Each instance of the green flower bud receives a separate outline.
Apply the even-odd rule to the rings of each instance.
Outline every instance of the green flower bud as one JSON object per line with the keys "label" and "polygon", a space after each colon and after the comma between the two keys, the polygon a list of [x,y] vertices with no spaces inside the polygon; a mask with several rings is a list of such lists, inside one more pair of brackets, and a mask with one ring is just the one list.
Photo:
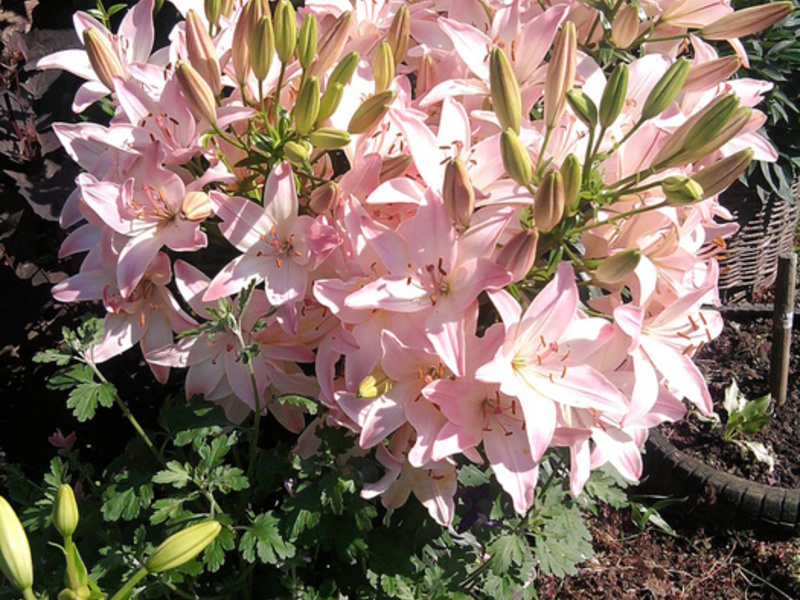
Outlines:
{"label": "green flower bud", "polygon": [[739,105],[739,98],[733,94],[727,94],[721,101],[717,103],[697,121],[687,134],[683,142],[683,150],[690,152],[703,146],[713,139],[719,134],[734,114]]}
{"label": "green flower bud", "polygon": [[275,51],[275,42],[271,18],[267,14],[258,20],[250,45],[250,63],[254,74],[259,81],[263,81],[268,75],[272,62]]}
{"label": "green flower bud", "polygon": [[552,170],[545,174],[535,196],[534,203],[534,217],[537,230],[542,233],[547,233],[560,224],[565,212],[565,197],[563,177],[559,171]]}
{"label": "green flower bud", "polygon": [[328,80],[328,86],[337,83],[345,87],[349,82],[357,67],[360,57],[359,52],[351,52],[340,61],[333,70]]}
{"label": "green flower bud", "polygon": [[274,21],[275,47],[280,60],[285,64],[290,62],[294,55],[297,42],[297,22],[295,10],[293,6],[289,0],[279,0],[274,13]]}
{"label": "green flower bud", "polygon": [[508,60],[503,50],[499,48],[494,48],[491,53],[490,62],[490,83],[492,103],[500,125],[504,129],[512,129],[517,135],[520,131],[521,117],[521,97],[518,83]]}
{"label": "green flower bud", "polygon": [[52,522],[57,531],[65,538],[70,538],[76,529],[79,521],[79,513],[76,500],[71,485],[63,484],[59,486],[53,507],[52,514]]}
{"label": "green flower bud", "polygon": [[582,168],[580,162],[574,154],[569,154],[564,160],[560,169],[564,185],[565,207],[566,205],[569,214],[575,214],[580,206],[580,195],[582,183]]}
{"label": "green flower bud", "polygon": [[593,131],[598,123],[598,113],[596,105],[591,98],[580,89],[574,88],[568,92],[566,97],[568,103],[577,117]]}
{"label": "green flower bud", "polygon": [[181,90],[194,114],[198,117],[212,124],[216,122],[216,102],[213,93],[207,83],[194,68],[184,61],[178,61],[175,72]]}
{"label": "green flower bud", "polygon": [[83,37],[85,49],[91,65],[99,80],[109,91],[114,91],[113,77],[124,77],[125,74],[120,61],[109,42],[100,32],[90,26],[84,30]]}
{"label": "green flower bud", "polygon": [[305,17],[302,23],[300,31],[297,49],[298,60],[302,68],[305,70],[309,69],[316,55],[318,30],[317,32],[317,21],[314,15],[309,13]]}
{"label": "green flower bud", "polygon": [[207,20],[214,25],[218,25],[219,18],[221,9],[221,0],[204,0],[204,9]]}
{"label": "green flower bud", "polygon": [[388,111],[390,104],[396,99],[396,93],[392,91],[385,91],[371,97],[359,106],[354,113],[348,125],[348,132],[352,134],[363,134],[369,132],[381,121]]}
{"label": "green flower bud", "polygon": [[220,5],[220,14],[226,17],[230,17],[234,7],[234,0],[221,0]]}
{"label": "green flower bud", "polygon": [[283,152],[286,159],[291,163],[295,165],[302,165],[307,162],[310,156],[310,151],[308,147],[302,143],[294,141],[288,141],[283,146]]}
{"label": "green flower bud", "polygon": [[343,96],[344,87],[339,83],[334,83],[332,84],[329,82],[321,98],[319,112],[316,123],[318,124],[323,122],[331,116],[335,112],[339,105]]}
{"label": "green flower bud", "polygon": [[629,75],[628,66],[621,62],[612,72],[608,80],[601,99],[600,110],[600,123],[603,128],[607,128],[611,126],[619,116],[624,106],[627,94]]}
{"label": "green flower bud", "polygon": [[395,66],[404,60],[408,45],[410,33],[410,14],[407,6],[403,5],[398,9],[393,18],[387,33],[387,40],[393,56]]}
{"label": "green flower bud", "polygon": [[326,150],[335,150],[343,147],[350,143],[350,137],[349,132],[330,127],[322,127],[311,132],[308,137],[311,144],[315,147]]}
{"label": "green flower bud", "polygon": [[642,254],[639,249],[631,249],[622,251],[607,257],[602,260],[594,273],[595,280],[602,285],[614,286],[622,283],[632,275],[640,262]]}
{"label": "green flower bud", "polygon": [[694,174],[691,178],[702,187],[704,198],[709,198],[723,191],[741,175],[749,165],[754,156],[753,150],[748,148],[737,152],[718,161]]}
{"label": "green flower bud", "polygon": [[468,172],[462,159],[457,157],[448,161],[445,166],[442,194],[445,212],[454,222],[462,227],[468,226],[475,209],[475,192]]}
{"label": "green flower bud", "polygon": [[219,522],[212,520],[191,526],[167,538],[153,553],[145,563],[144,568],[151,573],[159,573],[182,566],[201,552],[217,537],[221,530],[221,526]]}
{"label": "green flower bud", "polygon": [[671,176],[664,179],[661,183],[661,187],[666,197],[668,205],[673,206],[683,206],[704,199],[704,191],[701,185],[691,178],[684,176]]}
{"label": "green flower bud", "polygon": [[295,129],[299,134],[304,135],[308,134],[313,128],[318,116],[320,108],[320,91],[319,82],[316,77],[310,76],[303,84],[299,91],[294,111],[295,125]]}
{"label": "green flower bud", "polygon": [[681,57],[676,62],[671,65],[667,71],[657,83],[651,91],[646,100],[642,112],[642,119],[647,120],[651,119],[660,114],[677,98],[689,73],[690,67],[689,61],[685,58]]}
{"label": "green flower bud", "polygon": [[33,586],[33,571],[31,554],[27,536],[16,514],[4,497],[0,496],[0,569],[14,588],[20,591],[25,591]]}
{"label": "green flower bud", "polygon": [[387,90],[390,86],[395,74],[395,64],[391,49],[387,42],[382,42],[378,47],[373,62],[374,90],[376,94]]}
{"label": "green flower bud", "polygon": [[513,129],[507,128],[501,135],[500,145],[503,164],[507,174],[519,185],[526,186],[530,184],[532,177],[532,164],[530,156],[528,152]]}

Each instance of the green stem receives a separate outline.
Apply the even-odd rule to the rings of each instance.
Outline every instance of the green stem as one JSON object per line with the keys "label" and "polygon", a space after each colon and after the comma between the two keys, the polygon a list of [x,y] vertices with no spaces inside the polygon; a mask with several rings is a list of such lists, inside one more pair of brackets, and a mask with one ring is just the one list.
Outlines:
{"label": "green stem", "polygon": [[620,213],[603,221],[596,222],[570,231],[573,234],[581,233],[591,229],[614,222],[618,220],[646,212],[659,209],[669,205],[669,204],[665,201],[653,205],[645,206],[629,211],[622,213]]}
{"label": "green stem", "polygon": [[278,106],[280,102],[280,96],[283,84],[284,76],[285,78],[286,64],[281,61],[281,67],[278,80],[274,98],[273,101],[273,124],[277,126],[277,116]]}
{"label": "green stem", "polygon": [[539,169],[544,155],[550,139],[553,129],[552,127],[547,127],[546,131],[542,146],[537,160],[536,170],[538,175]]}
{"label": "green stem", "polygon": [[130,594],[138,583],[148,575],[147,569],[142,568],[137,571],[111,599],[112,600],[125,600]]}
{"label": "green stem", "polygon": [[23,596],[25,600],[36,600],[36,596],[34,594],[32,590],[33,589],[29,587],[22,591]]}

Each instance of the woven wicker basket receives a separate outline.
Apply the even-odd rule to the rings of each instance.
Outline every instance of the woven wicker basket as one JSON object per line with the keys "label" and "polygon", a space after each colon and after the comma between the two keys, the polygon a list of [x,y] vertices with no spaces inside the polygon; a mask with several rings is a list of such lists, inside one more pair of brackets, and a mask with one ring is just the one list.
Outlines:
{"label": "woven wicker basket", "polygon": [[753,296],[767,289],[776,281],[778,256],[793,247],[795,229],[800,211],[800,178],[793,187],[793,202],[773,195],[766,201],[761,200],[755,190],[737,183],[720,196],[720,203],[732,212],[741,229],[727,241],[727,257],[720,262],[721,271],[719,281],[720,294],[724,302],[753,301]]}

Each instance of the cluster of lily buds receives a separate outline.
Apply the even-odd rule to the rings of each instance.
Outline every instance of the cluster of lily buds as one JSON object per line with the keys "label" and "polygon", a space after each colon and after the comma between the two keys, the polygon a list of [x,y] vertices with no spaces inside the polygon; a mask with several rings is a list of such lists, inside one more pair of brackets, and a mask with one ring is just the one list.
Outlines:
{"label": "cluster of lily buds", "polygon": [[[220,404],[235,423],[260,410],[300,436],[296,452],[313,453],[319,421],[348,429],[360,452],[373,452],[386,474],[362,492],[394,508],[413,492],[440,524],[453,521],[457,458],[488,464],[520,514],[532,506],[540,463],[555,446],[569,453],[570,489],[578,495],[592,470],[608,462],[632,481],[641,475],[640,450],[651,427],[683,416],[686,401],[709,413],[712,400],[692,356],[722,330],[716,303],[719,254],[736,227],[716,197],[755,160],[775,160],[774,149],[757,133],[765,117],[756,107],[771,84],[733,75],[748,62],[736,40],[789,14],[788,1],[735,12],[726,0],[656,2],[480,1],[309,0],[297,11],[288,0],[174,0],[185,19],[175,27],[168,47],[153,51],[153,0],[140,0],[114,33],[84,12],[74,18],[85,47],[45,57],[39,67],[69,69],[88,80],[74,100],[77,112],[107,95],[115,114],[109,123],[57,124],[53,130],[83,171],[60,219],[68,233],[61,255],[84,254],[82,270],[54,288],[55,297],[64,302],[101,302],[106,310],[104,338],[88,358],[99,363],[138,345],[155,376],[164,382],[171,368],[186,369],[186,393]],[[316,420],[276,398],[291,393],[315,398],[323,409]],[[708,40],[727,40],[737,54],[723,57]]]}

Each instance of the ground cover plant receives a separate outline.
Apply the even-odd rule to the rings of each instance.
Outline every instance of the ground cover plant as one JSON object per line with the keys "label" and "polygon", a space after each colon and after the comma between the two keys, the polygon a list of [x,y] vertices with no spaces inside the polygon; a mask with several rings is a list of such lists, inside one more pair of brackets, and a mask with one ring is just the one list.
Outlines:
{"label": "ground cover plant", "polygon": [[[184,597],[534,597],[541,577],[561,577],[593,553],[582,513],[628,504],[620,488],[642,476],[641,449],[651,427],[683,417],[686,401],[708,414],[713,402],[693,356],[722,329],[717,303],[718,256],[735,228],[716,197],[755,160],[776,160],[776,152],[757,132],[766,117],[755,107],[771,84],[734,75],[747,58],[738,39],[767,27],[792,11],[785,1],[733,12],[726,2],[676,3],[307,2],[298,12],[289,2],[171,2],[181,16],[165,47],[154,49],[156,2],[144,0],[132,7],[100,5],[73,18],[82,46],[43,57],[38,69],[66,69],[86,80],[73,100],[77,114],[97,103],[109,117],[53,125],[57,138],[83,170],[59,217],[67,234],[60,256],[81,256],[81,270],[52,288],[61,303],[101,303],[105,315],[64,331],[62,345],[36,358],[60,367],[49,385],[64,392],[77,420],[91,420],[101,407],[118,407],[138,434],[120,457],[97,474],[63,434],[52,441],[63,451],[41,483],[8,466],[6,485],[33,542],[37,580],[13,511],[3,505],[2,572],[26,598],[46,590],[63,598]],[[165,396],[156,425],[146,430],[125,400],[124,383],[107,379],[104,364],[137,347],[156,380],[166,383],[173,369],[186,369],[180,396]],[[64,541],[63,549],[46,546],[51,521]],[[713,43],[728,43],[735,53],[720,57]],[[181,560],[155,547],[166,538]],[[70,493],[80,497],[80,528]],[[63,525],[64,502],[73,525]]]}

